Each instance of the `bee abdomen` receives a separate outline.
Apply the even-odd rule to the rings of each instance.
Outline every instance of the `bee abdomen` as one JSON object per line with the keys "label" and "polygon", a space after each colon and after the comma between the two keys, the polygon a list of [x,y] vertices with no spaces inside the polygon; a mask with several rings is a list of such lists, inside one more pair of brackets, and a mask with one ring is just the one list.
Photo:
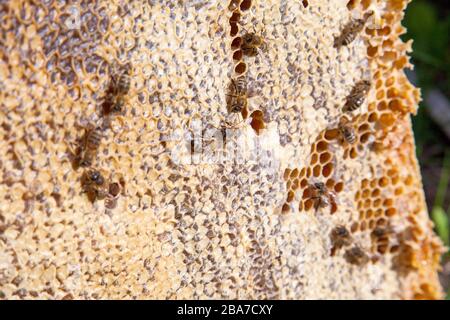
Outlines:
{"label": "bee abdomen", "polygon": [[340,129],[342,135],[345,140],[346,141],[351,144],[354,144],[356,140],[356,136],[354,131],[353,128],[351,128],[346,126],[342,126]]}
{"label": "bee abdomen", "polygon": [[128,93],[130,89],[130,81],[131,83],[130,76],[127,74],[123,74],[119,77],[118,84],[118,94],[124,95]]}
{"label": "bee abdomen", "polygon": [[82,158],[80,162],[80,166],[85,167],[90,167],[92,164],[92,158],[90,154],[90,153],[87,152]]}
{"label": "bee abdomen", "polygon": [[87,140],[87,148],[92,149],[96,149],[99,147],[102,137],[102,136],[98,131],[97,129],[96,129],[89,134]]}
{"label": "bee abdomen", "polygon": [[351,43],[356,39],[356,34],[352,33],[345,35],[342,40],[342,45],[348,46]]}

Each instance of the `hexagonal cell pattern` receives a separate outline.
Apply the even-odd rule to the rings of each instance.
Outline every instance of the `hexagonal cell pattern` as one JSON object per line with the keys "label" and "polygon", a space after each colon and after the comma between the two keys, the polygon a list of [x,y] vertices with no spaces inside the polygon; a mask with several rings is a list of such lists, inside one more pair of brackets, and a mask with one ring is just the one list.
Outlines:
{"label": "hexagonal cell pattern", "polygon": [[[421,93],[408,82],[403,69],[411,66],[407,55],[412,45],[401,41],[403,11],[408,1],[388,0],[257,1],[253,0],[203,1],[12,1],[0,2],[0,140],[2,153],[0,162],[0,299],[137,299],[228,298],[232,299],[371,298],[439,298],[442,294],[436,272],[442,247],[433,232],[426,210],[411,130],[410,113],[415,113]],[[230,80],[245,77],[247,91],[237,99],[228,92]],[[350,233],[344,245],[335,251],[330,235],[339,225]],[[366,18],[361,31],[350,35],[342,34],[348,24]],[[90,145],[91,154],[82,153],[86,166],[74,165],[80,146]],[[370,88],[362,95],[351,91],[362,80],[370,82]],[[86,137],[85,130],[93,125],[100,134]],[[230,101],[240,101],[236,112],[230,112]],[[341,46],[334,47],[335,39],[346,39]],[[345,108],[351,99],[355,108]],[[96,169],[100,175],[86,175]]]}

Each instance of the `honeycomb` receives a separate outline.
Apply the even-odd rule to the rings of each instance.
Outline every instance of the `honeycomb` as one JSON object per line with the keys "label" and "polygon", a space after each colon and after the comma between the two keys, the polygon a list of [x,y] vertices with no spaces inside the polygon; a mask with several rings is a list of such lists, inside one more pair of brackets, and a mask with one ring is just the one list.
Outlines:
{"label": "honeycomb", "polygon": [[[0,2],[0,146],[0,299],[317,299],[430,299],[443,297],[437,274],[442,248],[427,214],[409,116],[415,113],[421,93],[408,82],[403,69],[412,67],[407,56],[412,44],[401,42],[403,12],[408,0],[363,0],[277,1],[273,0],[145,1],[9,1]],[[102,127],[102,138],[91,168],[74,167],[72,149],[90,123]],[[124,98],[124,112],[105,116],[104,107],[114,69],[129,66],[131,86]],[[244,76],[253,94],[239,114],[229,114],[229,81]],[[83,190],[83,178],[90,169],[100,170],[115,200],[89,197]],[[350,20],[362,17],[369,12],[371,16],[351,43],[337,48],[332,45]],[[372,83],[360,106],[352,112],[342,110],[354,85],[363,79]],[[254,33],[265,40],[252,56],[242,49],[246,33]],[[337,225],[347,234],[347,240],[333,247]],[[339,127],[344,118],[353,138],[347,139]],[[221,130],[222,123],[235,122],[231,128]]]}

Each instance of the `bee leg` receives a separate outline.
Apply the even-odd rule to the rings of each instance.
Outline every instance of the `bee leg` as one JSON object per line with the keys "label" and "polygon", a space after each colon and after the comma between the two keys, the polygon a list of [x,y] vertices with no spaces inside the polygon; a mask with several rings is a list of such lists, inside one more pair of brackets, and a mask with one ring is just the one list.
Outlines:
{"label": "bee leg", "polygon": [[336,245],[335,247],[334,245],[331,249],[330,254],[330,256],[335,256],[337,249]]}

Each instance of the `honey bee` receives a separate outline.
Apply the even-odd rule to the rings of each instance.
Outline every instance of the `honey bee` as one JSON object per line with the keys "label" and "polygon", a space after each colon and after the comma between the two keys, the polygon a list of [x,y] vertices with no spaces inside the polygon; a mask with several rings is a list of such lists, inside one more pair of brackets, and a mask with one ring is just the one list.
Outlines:
{"label": "honey bee", "polygon": [[125,109],[124,108],[125,103],[123,97],[121,96],[115,96],[110,93],[108,93],[105,98],[103,105],[102,104],[103,113],[105,116],[111,114],[120,114],[124,113]]}
{"label": "honey bee", "polygon": [[352,247],[354,248],[349,249],[346,251],[344,256],[348,263],[355,265],[361,266],[366,264],[368,263],[370,259],[368,255],[359,247],[357,246]]}
{"label": "honey bee", "polygon": [[336,250],[337,250],[345,246],[350,246],[353,240],[350,234],[350,233],[345,226],[340,225],[340,226],[335,227],[331,232],[330,236],[332,245],[331,254],[333,256]]}
{"label": "honey bee", "polygon": [[346,99],[346,103],[343,109],[344,112],[351,112],[355,110],[361,106],[364,102],[369,91],[371,86],[371,82],[367,80],[361,80],[355,84],[350,93],[347,97]]}
{"label": "honey bee", "polygon": [[389,234],[390,236],[393,232],[393,229],[389,227],[387,227],[377,226],[371,233],[372,237],[378,240],[388,240]]}
{"label": "honey bee", "polygon": [[92,202],[97,199],[101,199],[105,198],[108,194],[108,185],[105,178],[98,170],[94,169],[90,169],[83,174],[82,179],[82,186],[83,192],[87,193],[89,198]]}
{"label": "honey bee", "polygon": [[327,188],[325,184],[321,182],[317,182],[312,185],[312,188],[313,194],[311,198],[315,201],[315,209],[328,207],[330,206],[334,206],[336,205],[335,198],[335,194]]}
{"label": "honey bee", "polygon": [[253,32],[249,32],[245,31],[247,32],[242,36],[243,43],[242,41],[241,49],[244,55],[251,57],[254,57],[258,55],[258,51],[261,50],[265,50],[267,49],[267,45],[263,38],[255,33]]}
{"label": "honey bee", "polygon": [[341,135],[344,140],[345,141],[350,144],[354,144],[356,140],[356,136],[354,128],[349,124],[349,120],[348,119],[344,117],[339,123],[338,128]]}
{"label": "honey bee", "polygon": [[369,17],[371,17],[375,12],[371,11],[366,13],[362,19],[353,19],[348,23],[344,27],[340,35],[335,38],[334,45],[335,48],[339,48],[343,46],[347,46],[348,45],[355,40],[358,35],[363,29]]}
{"label": "honey bee", "polygon": [[82,139],[79,147],[77,152],[75,152],[76,156],[76,160],[77,164],[83,167],[87,167],[92,165],[93,160],[100,145],[101,141],[103,137],[100,131],[100,128],[94,126],[94,125],[90,125],[85,129],[85,133]]}
{"label": "honey bee", "polygon": [[110,86],[110,91],[114,93],[117,96],[121,95],[125,95],[129,92],[130,88],[131,80],[130,74],[131,70],[131,64],[127,63],[118,74],[112,76],[112,80]]}
{"label": "honey bee", "polygon": [[236,114],[242,113],[243,110],[246,109],[248,102],[248,97],[247,82],[246,77],[242,76],[238,78],[231,80],[231,87],[230,92],[226,95],[231,98],[227,100],[227,108],[229,113]]}

